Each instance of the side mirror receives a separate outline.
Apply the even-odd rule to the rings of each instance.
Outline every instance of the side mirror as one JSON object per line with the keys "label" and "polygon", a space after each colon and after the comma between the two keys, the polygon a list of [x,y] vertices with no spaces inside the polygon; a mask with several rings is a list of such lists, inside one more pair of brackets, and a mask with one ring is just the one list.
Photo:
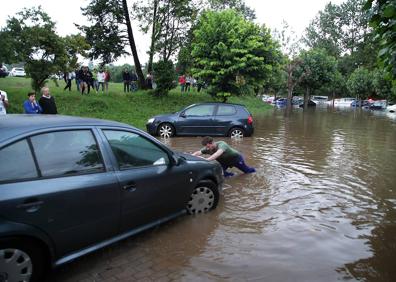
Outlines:
{"label": "side mirror", "polygon": [[173,155],[172,156],[172,161],[173,165],[178,166],[181,162],[181,158],[177,156]]}
{"label": "side mirror", "polygon": [[185,112],[183,112],[180,114],[180,118],[181,117],[185,118],[186,116]]}

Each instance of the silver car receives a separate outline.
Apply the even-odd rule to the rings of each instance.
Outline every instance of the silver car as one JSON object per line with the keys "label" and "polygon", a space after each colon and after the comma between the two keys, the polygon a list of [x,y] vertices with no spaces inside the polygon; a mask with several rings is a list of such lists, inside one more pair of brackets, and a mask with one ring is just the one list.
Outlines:
{"label": "silver car", "polygon": [[94,119],[49,115],[8,115],[0,118],[0,281],[28,281],[38,280],[44,270],[51,266],[57,266],[169,220],[187,212],[191,214],[203,213],[215,208],[218,204],[220,191],[223,180],[222,170],[219,164],[186,154],[174,152],[148,134],[131,126],[116,122]]}

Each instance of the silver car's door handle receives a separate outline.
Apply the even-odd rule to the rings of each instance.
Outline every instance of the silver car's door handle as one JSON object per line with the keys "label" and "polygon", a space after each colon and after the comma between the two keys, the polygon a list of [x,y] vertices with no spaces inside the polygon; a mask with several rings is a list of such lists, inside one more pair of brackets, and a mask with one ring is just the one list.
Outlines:
{"label": "silver car's door handle", "polygon": [[25,209],[28,212],[34,212],[40,209],[41,205],[45,202],[38,200],[36,201],[28,201],[24,203],[17,205],[17,208]]}
{"label": "silver car's door handle", "polygon": [[136,189],[136,184],[134,183],[130,184],[128,184],[123,186],[123,190],[129,191],[130,192],[134,192]]}

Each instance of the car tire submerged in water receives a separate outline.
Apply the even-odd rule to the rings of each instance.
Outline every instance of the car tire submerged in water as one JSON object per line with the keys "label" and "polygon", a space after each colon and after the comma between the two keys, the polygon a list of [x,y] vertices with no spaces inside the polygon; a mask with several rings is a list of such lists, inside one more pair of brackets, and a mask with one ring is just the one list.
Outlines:
{"label": "car tire submerged in water", "polygon": [[236,127],[232,128],[229,132],[229,136],[232,138],[243,138],[244,136],[244,131],[243,129],[238,127]]}
{"label": "car tire submerged in water", "polygon": [[158,128],[158,136],[162,137],[163,138],[169,138],[174,136],[175,134],[175,130],[173,126],[171,124],[167,123],[162,123],[164,124],[160,124],[160,126]]}
{"label": "car tire submerged in water", "polygon": [[205,181],[200,181],[193,191],[188,202],[186,207],[189,214],[193,214],[204,213],[216,208],[219,200],[219,191],[217,185],[213,181],[209,180],[203,180]]}
{"label": "car tire submerged in water", "polygon": [[42,251],[38,245],[31,241],[14,238],[0,239],[0,281],[39,281],[42,277],[44,269],[44,256]]}

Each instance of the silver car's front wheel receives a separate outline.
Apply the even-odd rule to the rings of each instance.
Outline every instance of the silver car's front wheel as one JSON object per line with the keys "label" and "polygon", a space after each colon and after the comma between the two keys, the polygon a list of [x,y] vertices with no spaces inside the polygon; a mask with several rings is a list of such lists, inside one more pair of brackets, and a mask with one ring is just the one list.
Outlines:
{"label": "silver car's front wheel", "polygon": [[209,211],[217,206],[218,202],[219,195],[217,187],[212,181],[202,181],[193,191],[187,204],[187,209],[190,214],[204,213]]}
{"label": "silver car's front wheel", "polygon": [[169,138],[173,136],[175,132],[173,126],[167,123],[163,123],[165,124],[161,124],[158,130],[158,135],[162,138]]}
{"label": "silver car's front wheel", "polygon": [[31,257],[25,252],[19,249],[10,248],[8,249],[0,249],[0,281],[30,281],[33,271],[33,265]]}

